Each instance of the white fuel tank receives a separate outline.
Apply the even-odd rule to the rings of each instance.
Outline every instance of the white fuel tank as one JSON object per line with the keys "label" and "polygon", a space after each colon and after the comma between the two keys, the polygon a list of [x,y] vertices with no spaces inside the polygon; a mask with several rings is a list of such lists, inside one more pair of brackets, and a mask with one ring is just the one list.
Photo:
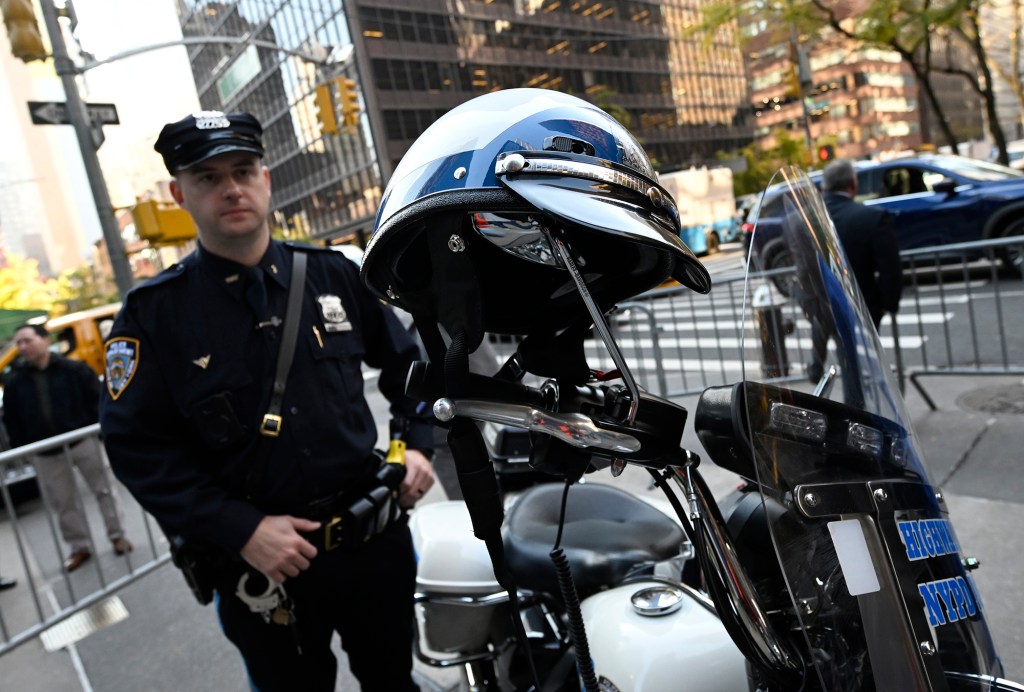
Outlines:
{"label": "white fuel tank", "polygon": [[591,655],[599,681],[603,680],[608,688],[626,692],[736,692],[748,689],[745,659],[733,643],[716,614],[687,589],[668,586],[659,581],[640,581],[601,592],[586,599],[581,604]]}

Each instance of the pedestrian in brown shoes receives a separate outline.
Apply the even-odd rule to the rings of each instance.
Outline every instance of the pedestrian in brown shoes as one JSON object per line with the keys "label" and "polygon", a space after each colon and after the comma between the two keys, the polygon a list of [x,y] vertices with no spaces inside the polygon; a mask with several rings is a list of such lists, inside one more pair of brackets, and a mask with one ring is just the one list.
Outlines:
{"label": "pedestrian in brown shoes", "polygon": [[[66,358],[50,350],[50,335],[44,325],[26,324],[15,331],[15,343],[21,357],[3,389],[4,421],[13,446],[21,446],[97,423],[100,382],[96,373],[83,362]],[[71,552],[63,564],[68,573],[76,570],[92,557],[87,522],[77,498],[73,468],[77,468],[96,497],[115,554],[122,555],[134,548],[124,534],[123,513],[104,450],[94,437],[73,442],[65,455],[63,446],[36,454],[34,465],[47,497],[53,504],[63,538],[70,546]]]}

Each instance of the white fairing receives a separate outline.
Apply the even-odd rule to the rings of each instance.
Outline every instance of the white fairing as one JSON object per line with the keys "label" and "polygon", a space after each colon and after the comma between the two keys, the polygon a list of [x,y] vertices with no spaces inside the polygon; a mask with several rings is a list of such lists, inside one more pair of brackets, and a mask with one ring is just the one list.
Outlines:
{"label": "white fairing", "polygon": [[748,689],[745,660],[728,635],[720,620],[692,596],[685,593],[681,609],[671,614],[655,617],[640,616],[632,607],[631,596],[641,589],[660,585],[656,582],[637,582],[608,590],[587,598],[581,605],[591,654],[599,680],[604,679],[622,692],[740,692]]}
{"label": "white fairing", "polygon": [[470,596],[503,592],[496,580],[485,544],[474,536],[468,509],[463,502],[446,501],[433,503],[417,508],[410,518],[410,525],[418,561],[417,574],[417,587],[421,592],[465,595]]}

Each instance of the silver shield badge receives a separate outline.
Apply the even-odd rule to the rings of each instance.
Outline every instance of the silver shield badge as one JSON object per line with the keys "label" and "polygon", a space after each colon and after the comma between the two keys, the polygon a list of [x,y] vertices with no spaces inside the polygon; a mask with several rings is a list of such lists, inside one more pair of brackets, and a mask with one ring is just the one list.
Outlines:
{"label": "silver shield badge", "polygon": [[326,332],[340,332],[353,330],[352,324],[348,321],[346,312],[339,296],[328,294],[317,296],[317,301],[319,305]]}

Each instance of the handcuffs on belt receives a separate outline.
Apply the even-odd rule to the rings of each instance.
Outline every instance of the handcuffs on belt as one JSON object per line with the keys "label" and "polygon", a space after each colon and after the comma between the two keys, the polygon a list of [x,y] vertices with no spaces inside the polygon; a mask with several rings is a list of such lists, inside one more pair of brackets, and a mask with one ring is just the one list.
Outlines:
{"label": "handcuffs on belt", "polygon": [[[235,594],[249,609],[252,613],[260,615],[266,624],[285,625],[290,626],[298,653],[302,653],[301,645],[298,634],[294,605],[283,585],[275,583],[264,575],[245,571],[239,579]],[[250,594],[247,588],[251,577],[265,581],[267,586],[263,593],[255,594]]]}

